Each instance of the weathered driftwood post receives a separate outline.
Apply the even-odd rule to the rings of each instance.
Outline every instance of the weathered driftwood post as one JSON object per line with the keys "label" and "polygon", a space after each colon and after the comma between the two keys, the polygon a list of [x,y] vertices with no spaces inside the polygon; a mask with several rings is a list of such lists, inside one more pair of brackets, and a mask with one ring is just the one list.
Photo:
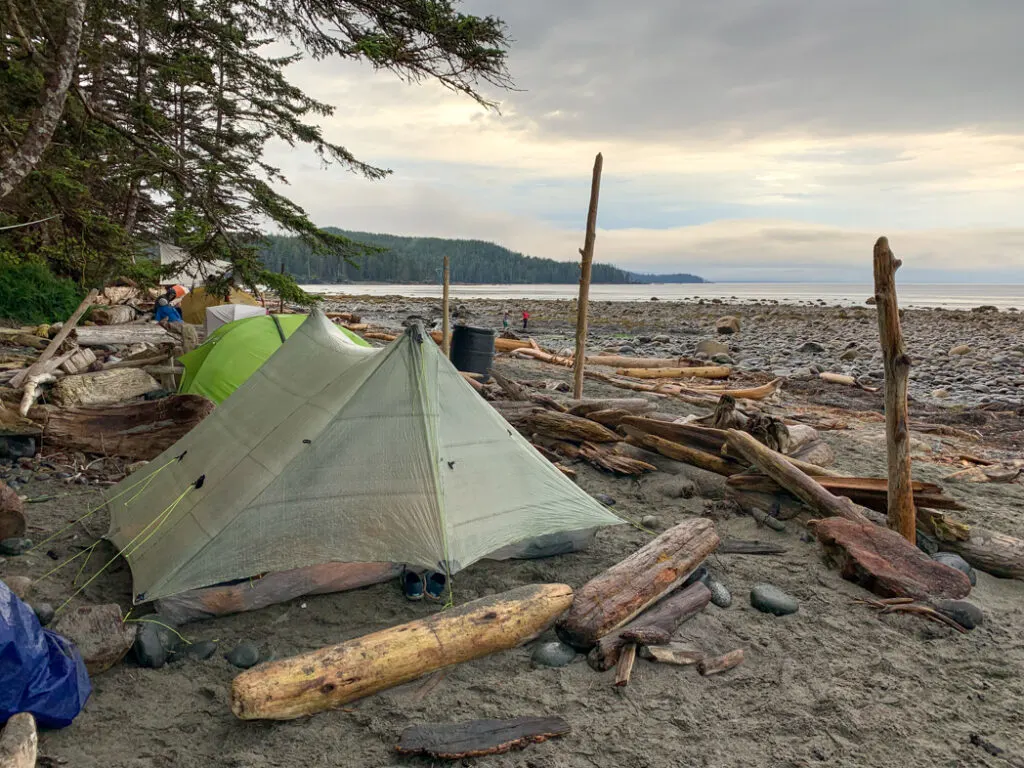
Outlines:
{"label": "weathered driftwood post", "polygon": [[442,351],[446,357],[450,357],[450,345],[451,341],[450,332],[450,320],[449,297],[450,282],[449,281],[449,257],[445,255],[443,261],[443,286],[442,309],[443,316],[442,323]]}
{"label": "weathered driftwood post", "polygon": [[909,447],[908,384],[910,361],[903,342],[895,283],[895,272],[902,264],[891,251],[886,237],[880,237],[875,245],[873,258],[875,290],[881,344],[884,358],[888,480],[888,525],[912,543],[916,540],[916,516],[912,493],[911,462]]}
{"label": "weathered driftwood post", "polygon": [[584,248],[579,251],[582,258],[576,335],[573,397],[578,399],[582,397],[584,374],[589,292],[593,255],[596,236],[596,224],[601,176],[603,164],[602,154],[598,153],[594,163],[590,200],[587,219]]}

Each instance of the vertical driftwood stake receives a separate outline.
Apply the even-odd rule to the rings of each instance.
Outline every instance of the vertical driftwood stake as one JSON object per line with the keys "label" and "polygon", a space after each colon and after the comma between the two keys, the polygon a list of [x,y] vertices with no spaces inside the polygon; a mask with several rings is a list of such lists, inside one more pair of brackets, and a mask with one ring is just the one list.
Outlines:
{"label": "vertical driftwood stake", "polygon": [[584,373],[589,293],[593,255],[596,236],[596,224],[603,159],[602,154],[598,153],[594,164],[590,200],[587,219],[584,248],[579,251],[582,258],[576,336],[573,397],[577,399],[582,397]]}
{"label": "vertical driftwood stake", "polygon": [[[278,310],[279,314],[283,314],[284,310],[284,300],[283,295],[279,295],[279,305]],[[280,264],[280,274],[283,276],[285,273],[285,263],[282,261]]]}
{"label": "vertical driftwood stake", "polygon": [[449,257],[445,255],[443,261],[443,285],[442,308],[443,319],[442,320],[442,351],[446,357],[450,357],[450,345],[451,341],[450,332],[450,320],[449,297],[450,282],[449,281]]}
{"label": "vertical driftwood stake", "polygon": [[874,247],[874,277],[880,336],[884,360],[885,380],[885,403],[888,474],[888,525],[912,543],[916,538],[916,516],[912,494],[908,423],[908,384],[910,361],[903,342],[895,283],[895,273],[901,264],[891,251],[886,237],[880,237]]}

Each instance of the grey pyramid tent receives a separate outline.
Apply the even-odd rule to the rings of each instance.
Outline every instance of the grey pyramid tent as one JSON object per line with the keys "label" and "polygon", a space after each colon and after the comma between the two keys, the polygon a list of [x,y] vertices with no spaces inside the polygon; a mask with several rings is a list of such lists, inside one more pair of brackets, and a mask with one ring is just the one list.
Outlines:
{"label": "grey pyramid tent", "polygon": [[264,573],[330,562],[393,562],[456,571],[515,544],[560,533],[585,531],[622,522],[561,474],[472,389],[418,325],[382,350],[354,346],[317,310],[264,365],[186,437],[106,493],[112,523],[107,536],[125,556],[132,570],[136,603]]}

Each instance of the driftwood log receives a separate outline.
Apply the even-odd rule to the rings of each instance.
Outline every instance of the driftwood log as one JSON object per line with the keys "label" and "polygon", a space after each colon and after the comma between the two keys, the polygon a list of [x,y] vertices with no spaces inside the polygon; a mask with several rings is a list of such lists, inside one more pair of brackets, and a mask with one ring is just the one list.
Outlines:
{"label": "driftwood log", "polygon": [[655,466],[644,461],[618,454],[606,447],[609,444],[596,444],[585,441],[580,444],[578,451],[578,457],[583,459],[600,468],[615,473],[625,475],[639,475],[657,470]]}
{"label": "driftwood log", "polygon": [[92,290],[86,297],[52,340],[32,366],[16,375],[9,384],[14,388],[18,388],[31,375],[38,373],[46,363],[58,352],[60,347],[75,327],[89,307],[95,300],[98,294],[98,290]]}
{"label": "driftwood log", "polygon": [[636,658],[638,647],[636,643],[631,641],[624,646],[620,653],[616,667],[615,686],[620,687],[624,687],[629,683]]}
{"label": "driftwood log", "polygon": [[683,357],[673,358],[640,358],[616,355],[596,355],[586,357],[587,364],[601,367],[624,368],[677,368],[689,366],[692,361],[688,358]]}
{"label": "driftwood log", "polygon": [[651,434],[647,434],[624,422],[621,426],[630,443],[677,461],[683,462],[726,477],[745,471],[746,467],[733,459],[715,454],[698,448],[694,448]]}
{"label": "driftwood log", "polygon": [[[834,495],[847,497],[856,503],[881,512],[887,512],[887,493],[888,481],[883,478],[855,477],[817,477],[816,481],[824,488]],[[962,505],[954,499],[945,495],[940,486],[934,484],[914,481],[911,485],[916,505],[936,509],[963,509]],[[762,475],[744,474],[731,476],[727,481],[728,486],[742,492],[777,493],[783,490],[772,478]]]}
{"label": "driftwood log", "polygon": [[80,346],[125,345],[141,343],[155,344],[176,344],[179,338],[158,325],[149,323],[133,323],[111,326],[99,326],[78,328],[75,332],[77,341]]}
{"label": "driftwood log", "polygon": [[20,496],[2,480],[0,480],[0,541],[9,538],[21,537],[27,529],[27,519],[24,513],[24,506]]}
{"label": "driftwood log", "polygon": [[145,371],[133,368],[126,368],[107,371],[101,371],[64,377],[54,385],[51,395],[54,402],[64,407],[81,406],[108,406],[124,402],[160,388],[159,383]]}
{"label": "driftwood log", "polygon": [[583,651],[589,651],[604,636],[628,623],[653,604],[676,589],[718,545],[719,539],[712,522],[705,518],[693,518],[685,521],[661,534],[632,555],[592,579],[580,589],[568,613],[557,623],[557,633],[564,642]]}
{"label": "driftwood log", "polygon": [[928,509],[918,509],[917,528],[941,541],[943,549],[957,553],[975,568],[999,577],[1024,580],[1024,540],[977,526],[964,524],[945,514]]}
{"label": "driftwood log", "polygon": [[429,672],[520,645],[546,629],[573,601],[573,590],[564,583],[526,586],[477,600],[422,619],[381,631],[303,655],[263,665],[240,674],[233,682],[231,695],[232,711],[240,719],[292,719],[340,707],[346,703],[419,678]]}
{"label": "driftwood log", "polygon": [[571,731],[569,724],[560,717],[523,717],[507,720],[477,720],[453,724],[428,724],[412,726],[403,731],[396,749],[401,755],[428,755],[437,759],[456,760],[503,753],[567,734]]}
{"label": "driftwood log", "polygon": [[90,317],[91,321],[97,325],[104,326],[122,324],[131,322],[136,319],[136,313],[133,307],[125,305],[112,306],[94,309]]}
{"label": "driftwood log", "polygon": [[585,418],[547,410],[538,409],[531,412],[526,418],[526,422],[531,431],[554,438],[578,441],[587,441],[595,443],[617,442],[622,439],[619,435],[598,423]]}
{"label": "driftwood log", "polygon": [[36,723],[33,715],[27,712],[22,712],[12,716],[7,722],[0,737],[0,768],[35,768],[37,759],[38,741]]}
{"label": "driftwood log", "polygon": [[744,658],[744,651],[741,649],[737,649],[728,653],[718,657],[706,657],[697,663],[697,671],[703,676],[708,676],[724,672],[737,666],[743,662]]}
{"label": "driftwood log", "polygon": [[705,657],[702,652],[693,650],[681,644],[671,643],[667,645],[643,646],[639,649],[641,657],[656,662],[679,666],[689,666],[699,662]]}
{"label": "driftwood log", "polygon": [[732,372],[731,368],[724,366],[698,366],[696,367],[664,368],[625,368],[617,369],[616,373],[621,376],[644,379],[683,378],[722,379],[729,377]]}
{"label": "driftwood log", "polygon": [[42,425],[44,441],[66,449],[129,458],[135,460],[151,460],[178,441],[214,410],[214,403],[198,395],[172,395],[158,400],[103,407],[84,407],[56,408],[41,406],[31,410],[30,415]]}
{"label": "driftwood log", "polygon": [[890,250],[887,238],[881,236],[875,244],[873,257],[875,292],[885,375],[885,407],[889,488],[888,501],[888,526],[913,543],[916,536],[915,509],[911,487],[911,461],[909,439],[908,388],[910,361],[903,342],[895,283],[895,272],[901,265]]}
{"label": "driftwood log", "polygon": [[667,597],[623,627],[600,638],[588,655],[588,664],[597,671],[605,671],[617,665],[623,646],[641,639],[645,640],[644,645],[662,645],[648,641],[653,637],[652,630],[663,634],[666,644],[681,624],[704,609],[710,601],[711,592],[703,582],[697,581],[677,593]]}
{"label": "driftwood log", "polygon": [[584,377],[583,375],[586,362],[586,346],[588,319],[589,296],[592,266],[596,236],[596,230],[600,185],[603,163],[603,154],[598,153],[593,167],[591,191],[586,224],[584,246],[579,252],[581,256],[581,268],[578,299],[574,362],[573,397],[582,398]]}

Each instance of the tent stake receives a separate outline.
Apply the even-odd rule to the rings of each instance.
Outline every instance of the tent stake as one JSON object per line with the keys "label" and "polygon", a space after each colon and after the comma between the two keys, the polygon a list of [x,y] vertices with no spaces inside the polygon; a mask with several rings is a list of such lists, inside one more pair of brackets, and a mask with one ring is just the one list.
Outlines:
{"label": "tent stake", "polygon": [[445,255],[443,261],[443,286],[442,309],[443,318],[442,321],[442,351],[445,356],[450,358],[450,347],[451,343],[450,326],[449,291],[450,286],[449,271],[449,257]]}
{"label": "tent stake", "polygon": [[591,271],[596,234],[596,224],[601,176],[603,165],[602,153],[598,153],[594,164],[590,200],[587,219],[584,248],[579,251],[582,258],[576,334],[573,396],[576,400],[582,398],[588,318],[588,306]]}

